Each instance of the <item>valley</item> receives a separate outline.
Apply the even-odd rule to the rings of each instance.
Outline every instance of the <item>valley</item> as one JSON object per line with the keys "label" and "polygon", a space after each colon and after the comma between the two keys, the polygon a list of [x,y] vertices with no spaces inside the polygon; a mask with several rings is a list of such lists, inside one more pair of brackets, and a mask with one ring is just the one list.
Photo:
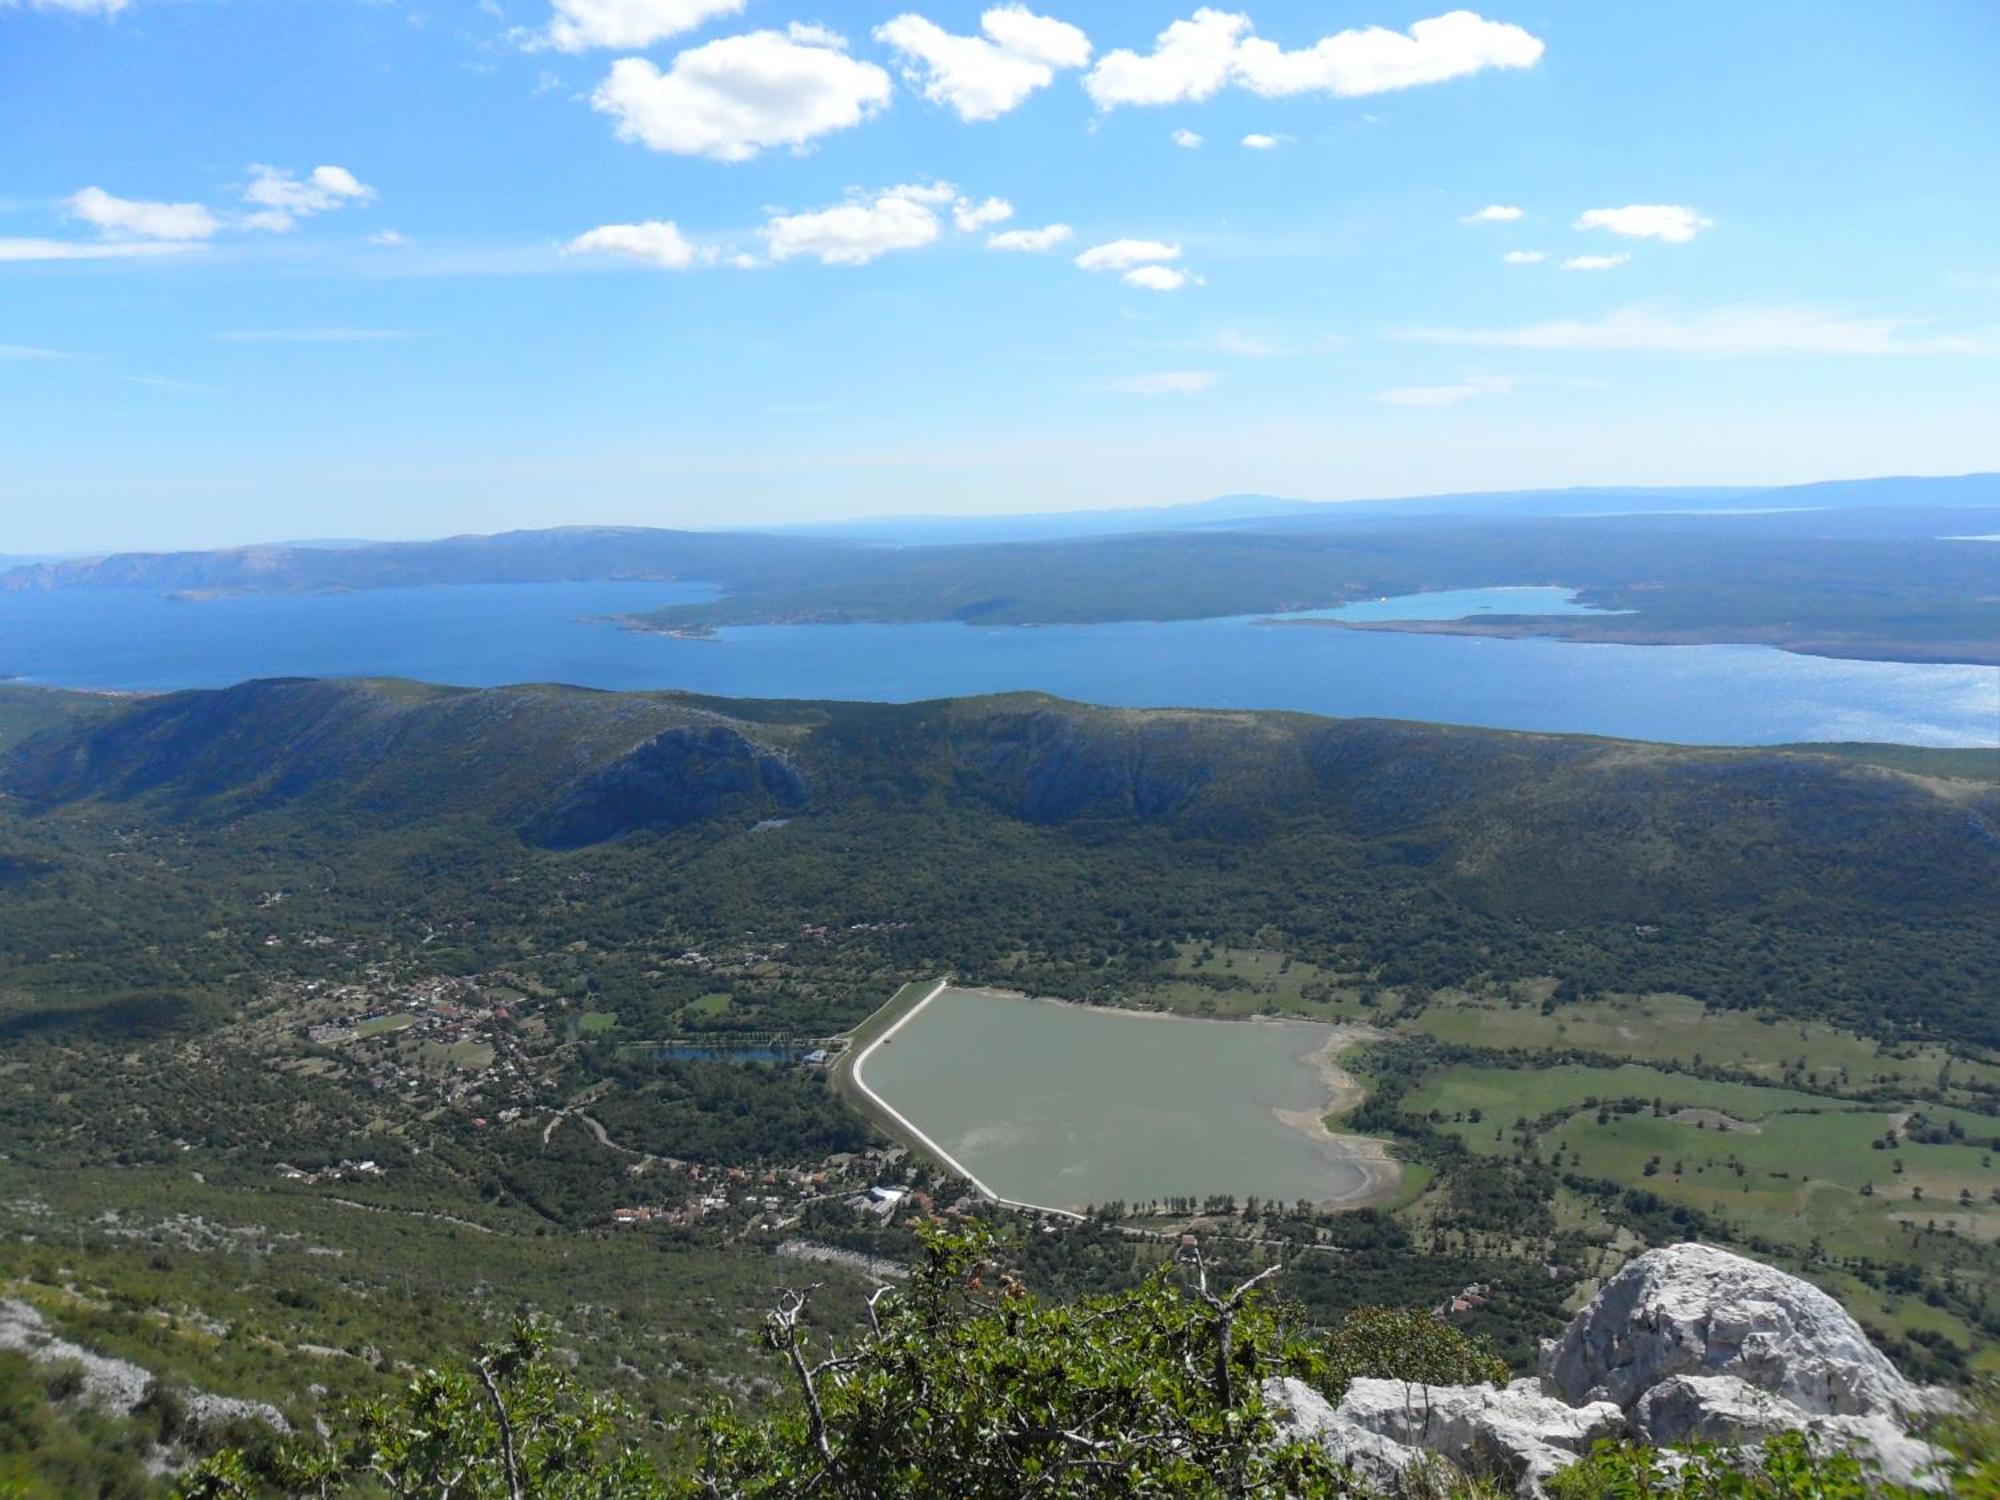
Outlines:
{"label": "valley", "polygon": [[[1283,1257],[1285,1293],[1323,1322],[1370,1301],[1438,1305],[1485,1287],[1462,1320],[1514,1359],[1636,1246],[1703,1236],[1805,1271],[1838,1293],[1907,1370],[1951,1381],[1992,1369],[2000,1060],[1992,1027],[1999,773],[1986,752],[1908,748],[1717,750],[1285,715],[1103,710],[1031,695],[897,705],[296,681],[133,699],[0,690],[0,1031],[8,1044],[0,1279],[70,1335],[205,1390],[272,1401],[301,1423],[342,1396],[388,1389],[431,1349],[470,1344],[525,1308],[552,1320],[590,1380],[631,1400],[673,1452],[686,1414],[717,1394],[754,1409],[782,1374],[746,1334],[809,1263],[826,1327],[853,1327],[876,1268],[909,1264],[923,1212],[991,1223],[1015,1241],[1029,1283],[1053,1296],[1130,1286],[1191,1232],[1246,1272]],[[947,972],[956,983],[1088,1004],[1019,1001],[1033,1027],[1010,1038],[905,1028],[864,1074],[883,1097],[958,1144],[1013,1110],[1056,1132],[1145,1116],[1140,1165],[1049,1196],[1086,1217],[1040,1234],[869,1114],[807,1053],[849,1037],[851,1059]],[[1362,1208],[1325,1206],[1356,1183],[1332,1138],[1383,1141],[1397,1180]],[[1048,1144],[965,1162],[1002,1195],[1041,1202]],[[1360,1097],[1338,1098],[1313,1058],[1338,1033]],[[1125,1072],[1131,1035],[1176,1039],[1167,1057]],[[1245,1038],[1244,1068],[1207,1054],[1209,1037]],[[1073,1022],[1109,1036],[1109,1051],[1066,1039]]]}

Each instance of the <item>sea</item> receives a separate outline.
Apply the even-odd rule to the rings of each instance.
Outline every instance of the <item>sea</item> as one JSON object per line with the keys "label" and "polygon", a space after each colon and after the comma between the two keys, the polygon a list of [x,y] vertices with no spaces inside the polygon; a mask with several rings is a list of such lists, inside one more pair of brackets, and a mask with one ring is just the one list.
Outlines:
{"label": "sea", "polygon": [[[607,689],[678,689],[725,696],[897,701],[1026,690],[1113,706],[1273,709],[1705,744],[1876,741],[1942,746],[2000,746],[2000,667],[1836,660],[1750,645],[1645,646],[1365,631],[1271,623],[1263,616],[1036,627],[920,624],[742,626],[699,640],[625,630],[614,618],[714,596],[699,584],[595,582],[421,587],[300,596],[252,595],[187,602],[133,589],[0,593],[0,677],[73,688],[142,692],[221,686],[260,676],[397,677],[471,686],[551,681]],[[1583,610],[1562,587],[1534,587],[1456,591],[1358,603],[1314,615],[1355,621],[1440,620],[1491,614],[1559,615]]]}

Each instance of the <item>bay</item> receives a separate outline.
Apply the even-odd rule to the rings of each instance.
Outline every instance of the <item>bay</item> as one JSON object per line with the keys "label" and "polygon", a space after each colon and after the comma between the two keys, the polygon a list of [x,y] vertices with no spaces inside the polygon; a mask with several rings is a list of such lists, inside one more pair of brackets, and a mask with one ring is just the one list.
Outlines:
{"label": "bay", "polygon": [[[1846,661],[1743,645],[1641,646],[1278,627],[1252,617],[1036,627],[922,624],[739,627],[702,640],[626,631],[606,618],[712,596],[702,585],[639,583],[573,583],[410,588],[310,596],[254,595],[190,603],[125,589],[0,594],[0,676],[75,688],[142,692],[218,686],[264,676],[393,676],[471,686],[552,681],[608,689],[674,688],[725,696],[903,701],[1028,689],[1110,706],[1276,709],[1711,744],[1867,740],[1936,745],[2000,745],[2000,670],[1989,666]],[[1528,613],[1515,590],[1489,590],[1490,612]],[[1435,608],[1431,602],[1375,601],[1348,609]],[[1461,613],[1480,612],[1477,600],[1452,602]]]}

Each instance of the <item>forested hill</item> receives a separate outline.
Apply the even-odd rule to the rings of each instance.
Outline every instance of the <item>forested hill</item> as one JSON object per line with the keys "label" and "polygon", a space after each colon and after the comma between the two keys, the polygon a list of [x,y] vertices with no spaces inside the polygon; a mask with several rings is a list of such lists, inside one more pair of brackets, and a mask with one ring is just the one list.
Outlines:
{"label": "forested hill", "polygon": [[1086,994],[1131,978],[1184,938],[1278,931],[1303,950],[1388,982],[1438,985],[1555,975],[1568,995],[1666,990],[1992,1044],[2000,1035],[1990,996],[2000,990],[2000,793],[1990,752],[1915,751],[1716,750],[1283,714],[1103,710],[1030,695],[913,704],[764,703],[539,687],[473,691],[406,684],[277,680],[105,706],[32,735],[0,759],[0,833],[18,871],[2,921],[80,920],[113,870],[91,846],[112,828],[154,827],[223,861],[283,860],[337,871],[331,887],[378,906],[479,911],[477,944],[547,921],[534,894],[555,870],[588,870],[606,894],[587,925],[676,925],[689,941],[838,920],[898,924],[901,961],[970,973],[1027,963],[1027,976]]}
{"label": "forested hill", "polygon": [[[240,593],[306,593],[398,587],[650,580],[707,584],[719,595],[636,614],[639,627],[697,633],[732,624],[957,621],[985,625],[1184,619],[1309,611],[1385,595],[1539,584],[1572,588],[1595,612],[1546,617],[1483,614],[1472,620],[1372,624],[1353,628],[1520,635],[1639,644],[1735,642],[1837,657],[2000,664],[2000,545],[1976,539],[2000,533],[2000,475],[1861,481],[1760,492],[1550,491],[1318,505],[1281,501],[1265,516],[1254,497],[1174,507],[962,528],[921,524],[831,537],[582,526],[418,542],[263,546],[204,552],[118,554],[0,570],[0,593],[85,587],[143,589],[191,598]],[[870,545],[870,538],[919,541],[925,545]]]}
{"label": "forested hill", "polygon": [[[1838,657],[2000,663],[2000,545],[1898,534],[1911,518],[1898,512],[1874,535],[1858,512],[1833,519],[1797,516],[1762,521],[1679,516],[1520,520],[1504,524],[1412,525],[1393,530],[1305,529],[1174,532],[1096,539],[860,551],[819,575],[787,579],[653,612],[639,623],[673,631],[762,623],[835,623],[955,620],[984,625],[1176,619],[1304,611],[1380,596],[1537,583],[1567,585],[1599,613],[1376,625],[1380,629],[1525,635],[1637,644],[1739,642]],[[1933,534],[1954,526],[2000,524],[2000,509],[1927,515]]]}

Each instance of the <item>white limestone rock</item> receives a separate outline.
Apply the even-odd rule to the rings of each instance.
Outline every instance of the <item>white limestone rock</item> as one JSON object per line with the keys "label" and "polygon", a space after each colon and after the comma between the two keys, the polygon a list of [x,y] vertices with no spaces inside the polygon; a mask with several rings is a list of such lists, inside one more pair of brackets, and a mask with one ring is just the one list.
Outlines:
{"label": "white limestone rock", "polygon": [[1455,1468],[1503,1477],[1525,1495],[1539,1495],[1543,1480],[1572,1462],[1600,1438],[1618,1436],[1624,1429],[1624,1415],[1608,1402],[1581,1409],[1515,1386],[1427,1386],[1398,1380],[1354,1379],[1337,1408],[1297,1380],[1272,1380],[1264,1391],[1285,1436],[1312,1439],[1370,1483],[1393,1494],[1401,1488],[1413,1466],[1440,1459]]}
{"label": "white limestone rock", "polygon": [[1839,1304],[1821,1289],[1772,1267],[1707,1245],[1681,1244],[1640,1255],[1619,1272],[1543,1353],[1543,1387],[1573,1404],[1606,1399],[1629,1411],[1651,1389],[1675,1375],[1736,1377],[1746,1385],[1774,1394],[1805,1413],[1832,1416],[1898,1415],[1927,1408],[1927,1396],[1902,1376]]}
{"label": "white limestone rock", "polygon": [[1576,1406],[1536,1392],[1488,1385],[1429,1386],[1396,1380],[1354,1379],[1334,1413],[1337,1420],[1403,1445],[1439,1455],[1464,1470],[1503,1477],[1524,1494],[1539,1494],[1541,1482],[1585,1453],[1597,1440],[1621,1436],[1626,1426],[1623,1412],[1608,1401]]}
{"label": "white limestone rock", "polygon": [[[152,1391],[156,1379],[150,1371],[132,1362],[101,1355],[56,1335],[39,1310],[25,1300],[0,1298],[0,1349],[23,1353],[36,1364],[45,1368],[74,1367],[81,1377],[77,1395],[83,1403],[108,1413],[125,1414],[135,1410]],[[207,1428],[246,1419],[260,1422],[285,1435],[293,1430],[282,1412],[268,1402],[217,1395],[191,1388],[185,1392],[185,1412],[192,1427]]]}
{"label": "white limestone rock", "polygon": [[1262,1391],[1283,1439],[1314,1442],[1373,1487],[1391,1495],[1399,1492],[1403,1475],[1425,1461],[1425,1454],[1420,1450],[1386,1438],[1341,1417],[1323,1396],[1294,1377],[1267,1379]]}
{"label": "white limestone rock", "polygon": [[1748,1445],[1787,1432],[1802,1431],[1819,1450],[1848,1452],[1872,1463],[1879,1476],[1892,1484],[1940,1490],[1946,1487],[1929,1472],[1946,1458],[1940,1450],[1906,1433],[1894,1414],[1826,1415],[1806,1412],[1785,1399],[1732,1376],[1675,1375],[1642,1394],[1630,1417],[1634,1436],[1657,1446],[1693,1444]]}

